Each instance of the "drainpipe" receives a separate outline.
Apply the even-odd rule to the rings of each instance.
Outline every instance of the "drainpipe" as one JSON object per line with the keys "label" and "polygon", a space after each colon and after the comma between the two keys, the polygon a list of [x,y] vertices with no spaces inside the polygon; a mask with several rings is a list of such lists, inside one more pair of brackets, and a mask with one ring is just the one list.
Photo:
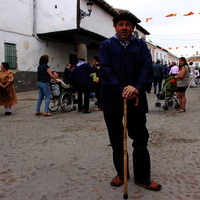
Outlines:
{"label": "drainpipe", "polygon": [[80,20],[81,22],[80,15],[80,0],[77,0],[77,29],[80,29]]}
{"label": "drainpipe", "polygon": [[38,41],[42,42],[46,42],[45,41],[40,39],[37,34],[36,31],[36,1],[38,0],[33,0],[33,21],[32,36],[34,36]]}

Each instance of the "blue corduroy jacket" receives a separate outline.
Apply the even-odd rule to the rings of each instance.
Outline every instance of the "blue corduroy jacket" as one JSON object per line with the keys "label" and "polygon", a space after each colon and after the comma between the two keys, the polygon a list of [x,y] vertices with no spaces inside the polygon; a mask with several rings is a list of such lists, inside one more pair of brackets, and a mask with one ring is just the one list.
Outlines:
{"label": "blue corduroy jacket", "polygon": [[74,70],[70,73],[69,77],[69,81],[70,83],[75,89],[80,90],[90,90],[92,88],[93,84],[92,78],[91,78],[90,74],[96,72],[97,70],[97,69],[92,67],[88,64],[86,63],[82,63],[82,64],[75,66]]}
{"label": "blue corduroy jacket", "polygon": [[[100,46],[100,56],[99,54],[100,62],[100,78],[102,82],[102,86],[101,103],[103,111],[122,112],[123,107],[123,103],[122,92],[124,88],[129,85],[134,86],[139,92],[139,106],[136,108],[134,107],[132,108],[144,113],[148,112],[148,107],[145,90],[146,91],[148,85],[153,81],[153,76],[152,61],[150,52],[146,44],[143,40],[134,38],[132,39],[126,49],[122,45],[118,39],[114,37],[111,37],[103,42]],[[133,100],[129,100],[129,105],[134,105]]]}

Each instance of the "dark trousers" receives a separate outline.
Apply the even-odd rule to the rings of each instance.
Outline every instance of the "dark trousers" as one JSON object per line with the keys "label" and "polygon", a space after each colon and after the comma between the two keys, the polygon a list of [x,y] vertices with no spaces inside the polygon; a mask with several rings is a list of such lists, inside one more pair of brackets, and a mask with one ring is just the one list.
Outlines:
{"label": "dark trousers", "polygon": [[[136,181],[140,181],[150,179],[150,158],[147,146],[149,135],[148,131],[146,127],[146,115],[144,114],[138,114],[128,112],[127,122],[128,132],[129,137],[133,140],[132,146],[134,147],[132,155],[133,156],[134,178]],[[123,118],[122,114],[118,113],[108,112],[104,112],[104,117],[107,127],[110,141],[113,151],[113,162],[118,175],[123,181],[123,124],[122,120]]]}
{"label": "dark trousers", "polygon": [[154,77],[153,86],[154,84],[154,91],[156,94],[156,90],[158,84],[158,92],[160,92],[162,88],[162,83],[163,77]]}
{"label": "dark trousers", "polygon": [[[81,110],[83,109],[87,111],[89,110],[89,102],[90,94],[90,90],[86,90],[88,89],[84,90],[80,90],[76,91],[78,92],[78,109]],[[83,101],[83,94],[84,96],[84,104]]]}
{"label": "dark trousers", "polygon": [[99,81],[98,83],[94,83],[94,91],[97,99],[98,105],[97,103],[99,109],[100,107],[101,109],[100,100],[101,88],[101,84]]}

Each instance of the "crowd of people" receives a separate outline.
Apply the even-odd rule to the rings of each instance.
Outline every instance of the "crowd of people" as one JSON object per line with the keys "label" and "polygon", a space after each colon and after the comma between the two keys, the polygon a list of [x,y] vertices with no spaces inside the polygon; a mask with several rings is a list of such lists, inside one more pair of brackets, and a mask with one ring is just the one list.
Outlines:
{"label": "crowd of people", "polygon": [[[52,116],[52,114],[48,111],[48,107],[50,99],[50,95],[56,93],[58,97],[62,89],[71,87],[77,94],[78,111],[84,113],[91,113],[89,108],[91,93],[95,94],[97,100],[96,102],[97,108],[93,109],[97,111],[101,109],[101,101],[100,97],[101,92],[102,84],[100,76],[100,71],[99,56],[93,56],[92,67],[84,58],[80,58],[77,64],[72,64],[68,63],[64,70],[64,78],[59,78],[58,73],[54,71],[52,72],[47,64],[48,62],[48,55],[43,55],[40,59],[40,64],[38,67],[38,81],[39,95],[36,108],[36,115]],[[163,82],[167,77],[172,76],[177,79],[177,96],[179,101],[180,107],[178,110],[180,112],[186,112],[185,106],[186,102],[185,92],[188,86],[186,83],[188,83],[190,70],[187,63],[185,58],[179,58],[179,65],[175,62],[173,62],[167,66],[167,64],[163,65],[159,59],[153,65],[153,74],[154,74],[152,82],[148,83],[146,86],[150,88],[146,90],[149,94],[151,91],[151,87],[153,86],[155,94],[161,93]],[[45,96],[45,106],[44,113],[40,113],[40,108],[42,101]],[[187,67],[186,73],[181,73],[182,69],[182,65],[188,66]],[[180,84],[184,81],[185,83],[184,87],[186,87],[183,91],[179,89],[184,84]],[[184,61],[182,64],[182,59]],[[180,77],[180,73],[182,74]]]}
{"label": "crowd of people", "polygon": [[169,63],[168,65],[166,64],[160,63],[162,62],[158,59],[155,64],[154,62],[153,64],[154,78],[153,82],[154,92],[155,94],[160,93],[162,88],[163,82],[166,79],[170,76],[174,76],[178,74],[179,70],[178,64],[175,62]]}
{"label": "crowd of people", "polygon": [[[189,86],[190,76],[191,70],[187,62],[185,57],[180,57],[179,60],[178,64],[175,62],[173,62],[167,66],[162,64],[158,58],[157,62],[154,64],[153,65],[154,76],[153,83],[154,89],[154,93],[158,95],[160,93],[161,93],[163,82],[164,81],[170,77],[176,79],[176,88],[175,92],[177,92],[177,97],[179,104],[177,110],[179,113],[186,112],[185,105],[186,107],[186,97],[185,93],[187,89]],[[190,63],[190,65],[192,64],[194,63]]]}
{"label": "crowd of people", "polygon": [[[42,55],[39,61],[37,86],[38,84],[38,98],[37,102],[35,115],[53,116],[49,111],[50,96],[57,94],[58,97],[62,90],[62,89],[73,88],[73,93],[77,92],[78,100],[78,111],[84,113],[92,113],[89,109],[89,105],[91,96],[91,93],[94,94],[97,100],[95,104],[97,106],[96,111],[101,110],[101,101],[100,97],[101,92],[102,84],[100,76],[100,71],[99,56],[94,56],[92,62],[92,66],[88,63],[86,63],[86,59],[80,58],[77,64],[72,64],[68,63],[64,70],[64,78],[60,78],[57,72],[51,70],[48,65],[49,59],[48,55]],[[153,73],[154,75],[153,80],[146,91],[150,94],[153,85],[155,95],[156,94],[160,93],[162,89],[163,82],[167,78],[172,76],[177,79],[177,96],[180,106],[177,110],[180,112],[186,112],[186,98],[185,93],[189,85],[189,81],[190,77],[192,62],[190,62],[188,66],[186,59],[182,56],[177,64],[175,61],[168,65],[163,65],[159,59],[153,65]],[[15,89],[13,81],[14,77],[12,71],[9,70],[9,64],[3,61],[1,65],[0,80],[0,105],[3,105],[5,108],[5,115],[12,115],[12,109],[11,111],[12,105],[17,104],[17,101]],[[40,110],[41,104],[45,96],[45,104],[43,114]],[[195,73],[195,77],[199,77],[199,69],[192,71]]]}
{"label": "crowd of people", "polygon": [[[110,182],[110,186],[118,187],[124,184],[123,153],[123,125],[122,121],[123,115],[123,100],[127,98],[127,127],[129,137],[133,140],[132,144],[133,150],[132,154],[134,179],[136,184],[147,189],[157,191],[162,188],[161,184],[157,183],[151,179],[151,165],[149,152],[147,146],[149,137],[149,133],[146,126],[146,113],[148,113],[148,104],[146,96],[146,92],[151,92],[152,85],[155,94],[160,93],[162,89],[162,82],[166,77],[173,76],[177,83],[177,95],[180,106],[177,110],[179,112],[186,112],[186,98],[185,93],[188,87],[190,75],[190,69],[185,58],[181,56],[178,63],[173,62],[171,66],[163,65],[159,59],[153,65],[150,52],[144,40],[134,38],[132,34],[134,29],[137,24],[137,20],[132,15],[124,13],[116,16],[113,20],[113,25],[116,32],[114,36],[101,43],[99,56],[93,56],[92,67],[84,58],[80,58],[75,65],[68,63],[64,71],[64,81],[59,76],[57,72],[51,70],[48,65],[49,59],[48,55],[41,56],[37,70],[37,75],[38,97],[36,107],[35,115],[53,116],[49,111],[49,106],[51,94],[58,97],[62,89],[72,88],[77,92],[78,100],[78,111],[85,114],[90,113],[89,107],[91,91],[95,93],[97,100],[97,106],[96,111],[102,110],[110,141],[113,153],[113,163],[116,170],[116,175]],[[5,62],[1,64],[0,81],[0,105],[5,106],[5,115],[12,115],[12,105],[17,104],[17,100],[13,82],[13,75],[9,68],[9,64]],[[41,104],[45,98],[44,113],[41,112]],[[56,88],[56,85],[60,85],[57,91],[51,88]],[[127,166],[127,177],[129,178],[130,174]],[[139,102],[137,106],[135,103],[137,98]]]}
{"label": "crowd of people", "polygon": [[[100,83],[99,73],[100,69],[99,64],[99,57],[95,55],[92,62],[93,66],[86,62],[85,58],[80,58],[76,65],[68,63],[64,70],[64,78],[59,77],[58,73],[55,71],[51,71],[48,65],[49,59],[48,55],[42,55],[39,61],[39,65],[37,69],[38,78],[37,82],[38,88],[38,98],[37,102],[35,115],[53,116],[48,110],[49,110],[50,97],[52,96],[58,98],[62,91],[62,89],[66,89],[70,88],[73,93],[77,92],[77,97],[78,111],[84,113],[84,114],[92,112],[89,109],[90,98],[91,96],[91,92],[95,94],[97,100],[96,103],[97,107],[93,110],[101,110],[100,101],[101,81]],[[44,114],[40,110],[40,109],[44,96],[45,98]]]}

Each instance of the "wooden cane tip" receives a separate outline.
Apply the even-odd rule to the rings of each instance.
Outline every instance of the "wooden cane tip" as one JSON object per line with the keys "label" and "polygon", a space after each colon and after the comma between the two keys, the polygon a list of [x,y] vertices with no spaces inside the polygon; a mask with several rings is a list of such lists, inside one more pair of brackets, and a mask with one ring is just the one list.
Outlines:
{"label": "wooden cane tip", "polygon": [[124,199],[128,199],[128,195],[127,194],[123,196]]}

